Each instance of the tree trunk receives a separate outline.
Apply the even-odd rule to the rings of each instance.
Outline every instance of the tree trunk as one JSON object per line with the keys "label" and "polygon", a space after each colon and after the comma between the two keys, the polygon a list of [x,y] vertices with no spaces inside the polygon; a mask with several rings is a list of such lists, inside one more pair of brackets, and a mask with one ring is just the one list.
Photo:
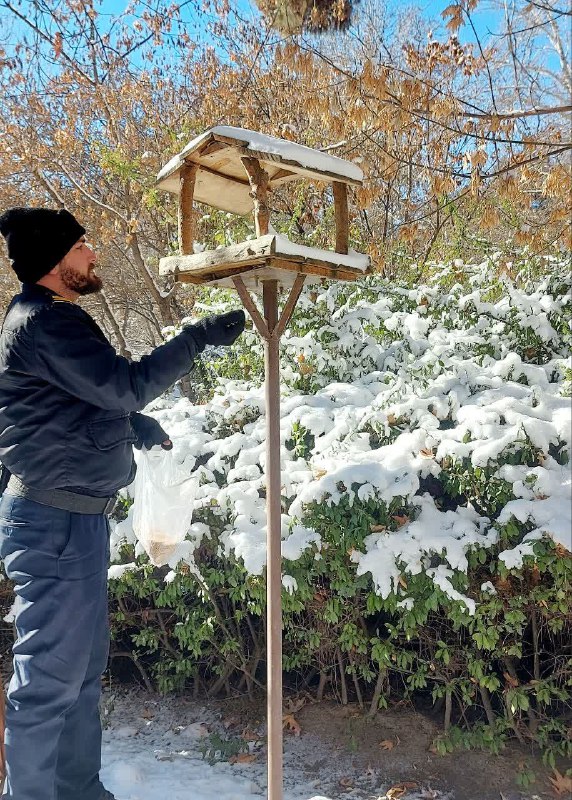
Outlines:
{"label": "tree trunk", "polygon": [[113,310],[110,305],[104,292],[101,290],[100,295],[101,301],[104,312],[111,326],[118,343],[120,355],[121,355],[130,360],[132,356],[122,330]]}
{"label": "tree trunk", "polygon": [[157,306],[159,310],[162,325],[166,327],[174,324],[174,319],[172,313],[170,299],[162,295],[157,285],[153,276],[145,263],[140,251],[139,245],[136,234],[132,234],[132,239],[130,244],[130,248],[136,265],[143,280],[154,302]]}

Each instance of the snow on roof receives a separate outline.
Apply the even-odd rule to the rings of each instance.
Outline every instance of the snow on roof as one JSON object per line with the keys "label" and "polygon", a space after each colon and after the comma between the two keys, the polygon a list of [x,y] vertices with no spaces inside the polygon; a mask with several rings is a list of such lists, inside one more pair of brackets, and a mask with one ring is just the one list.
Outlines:
{"label": "snow on roof", "polygon": [[179,172],[185,162],[197,163],[201,165],[195,184],[194,199],[234,213],[245,214],[252,210],[252,200],[249,194],[250,188],[245,171],[240,159],[245,156],[257,157],[263,164],[270,177],[270,185],[274,186],[303,178],[319,180],[332,180],[361,186],[364,177],[362,170],[354,163],[299,144],[246,129],[224,126],[217,126],[201,134],[190,142],[162,168],[157,177],[159,187],[176,194],[180,191]]}
{"label": "snow on roof", "polygon": [[290,240],[285,236],[281,234],[274,234],[275,242],[275,253],[285,255],[296,255],[312,260],[325,261],[365,272],[369,269],[371,261],[369,256],[352,250],[347,254],[341,254],[336,252],[298,244]]}

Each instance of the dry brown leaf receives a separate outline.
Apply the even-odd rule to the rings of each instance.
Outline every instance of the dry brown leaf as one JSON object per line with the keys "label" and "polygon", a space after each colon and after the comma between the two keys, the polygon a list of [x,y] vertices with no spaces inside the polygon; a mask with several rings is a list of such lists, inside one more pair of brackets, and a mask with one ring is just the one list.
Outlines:
{"label": "dry brown leaf", "polygon": [[370,524],[370,531],[373,532],[381,532],[386,530],[386,526],[384,525],[379,524],[381,525],[372,524],[371,526]]}
{"label": "dry brown leaf", "polygon": [[566,775],[562,775],[556,768],[552,768],[556,777],[550,777],[549,780],[552,785],[553,791],[559,796],[571,793],[572,791],[572,776]]}
{"label": "dry brown leaf", "polygon": [[405,795],[410,789],[414,789],[418,787],[418,783],[410,781],[406,781],[394,786],[390,788],[386,794],[387,800],[397,800]]}
{"label": "dry brown leaf", "polygon": [[283,728],[291,732],[296,736],[300,736],[301,732],[301,727],[295,718],[293,714],[284,714],[283,717]]}
{"label": "dry brown leaf", "polygon": [[141,716],[143,719],[150,720],[154,718],[155,714],[150,710],[146,708],[142,711]]}
{"label": "dry brown leaf", "polygon": [[353,786],[353,782],[351,778],[347,777],[343,777],[339,779],[339,783],[341,787],[348,788],[352,788]]}
{"label": "dry brown leaf", "polygon": [[405,515],[393,515],[392,518],[396,523],[398,527],[401,527],[408,523],[410,520],[409,516]]}
{"label": "dry brown leaf", "polygon": [[380,745],[380,748],[386,751],[390,751],[394,749],[395,745],[395,741],[388,739],[381,741],[379,747]]}
{"label": "dry brown leaf", "polygon": [[245,728],[241,734],[241,737],[244,741],[249,742],[259,741],[261,737],[255,732]]}
{"label": "dry brown leaf", "polygon": [[292,697],[287,699],[283,706],[283,714],[295,714],[303,708],[306,704],[308,700],[306,697],[298,697],[296,698]]}
{"label": "dry brown leaf", "polygon": [[56,59],[60,58],[63,49],[63,45],[62,34],[58,30],[55,34],[53,44],[54,48],[54,52]]}
{"label": "dry brown leaf", "polygon": [[503,672],[503,676],[508,684],[512,687],[516,687],[520,685],[518,680],[516,677],[512,677],[508,672]]}
{"label": "dry brown leaf", "polygon": [[398,582],[401,587],[405,589],[409,588],[405,579],[401,574],[398,579]]}
{"label": "dry brown leaf", "polygon": [[420,454],[425,457],[432,458],[433,456],[433,450],[429,448],[425,448],[421,449]]}
{"label": "dry brown leaf", "polygon": [[229,758],[229,764],[246,764],[254,762],[257,758],[256,754],[252,753],[239,753],[234,755]]}

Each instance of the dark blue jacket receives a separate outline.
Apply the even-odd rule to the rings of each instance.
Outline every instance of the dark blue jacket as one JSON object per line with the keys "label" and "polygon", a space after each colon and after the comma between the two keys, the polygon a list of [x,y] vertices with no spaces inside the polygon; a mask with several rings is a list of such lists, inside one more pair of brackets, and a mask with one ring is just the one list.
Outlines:
{"label": "dark blue jacket", "polygon": [[9,306],[0,338],[0,461],[26,485],[40,489],[63,488],[101,496],[110,495],[130,482],[134,475],[133,444],[137,438],[128,415],[141,409],[190,370],[193,360],[204,344],[187,329],[137,362],[130,362],[117,354],[95,321],[79,306],[36,284],[24,284]]}

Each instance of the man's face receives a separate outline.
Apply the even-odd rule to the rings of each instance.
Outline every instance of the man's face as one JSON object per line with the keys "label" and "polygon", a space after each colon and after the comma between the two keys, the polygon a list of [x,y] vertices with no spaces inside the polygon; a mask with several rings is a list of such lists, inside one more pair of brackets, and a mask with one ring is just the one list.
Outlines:
{"label": "man's face", "polygon": [[103,283],[100,277],[95,274],[94,269],[96,258],[94,251],[87,245],[85,237],[82,237],[69,251],[59,264],[59,276],[67,289],[79,295],[85,295],[97,292],[102,288]]}

